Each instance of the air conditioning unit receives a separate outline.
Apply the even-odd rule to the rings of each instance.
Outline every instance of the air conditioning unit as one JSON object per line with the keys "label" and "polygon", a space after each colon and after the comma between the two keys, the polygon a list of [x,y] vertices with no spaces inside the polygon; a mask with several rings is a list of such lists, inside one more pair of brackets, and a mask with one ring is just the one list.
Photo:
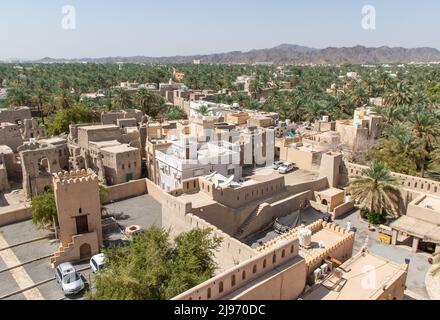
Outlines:
{"label": "air conditioning unit", "polygon": [[320,268],[323,275],[325,275],[329,273],[330,269],[329,265],[326,263],[324,263]]}
{"label": "air conditioning unit", "polygon": [[322,278],[322,270],[320,268],[316,268],[318,269],[315,269],[313,275],[314,273],[314,279],[315,281]]}

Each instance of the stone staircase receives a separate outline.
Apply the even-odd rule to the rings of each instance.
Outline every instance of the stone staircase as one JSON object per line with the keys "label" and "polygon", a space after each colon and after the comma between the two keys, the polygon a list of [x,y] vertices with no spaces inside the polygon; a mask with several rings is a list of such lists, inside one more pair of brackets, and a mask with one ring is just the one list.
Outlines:
{"label": "stone staircase", "polygon": [[66,247],[62,246],[62,243],[58,249],[51,258],[51,265],[53,269],[57,264],[58,260],[67,252],[73,248],[74,244],[74,238]]}
{"label": "stone staircase", "polygon": [[243,223],[233,235],[236,238],[240,238],[241,236],[252,223],[258,216],[261,212],[268,204],[267,203],[263,203],[258,205],[246,219]]}

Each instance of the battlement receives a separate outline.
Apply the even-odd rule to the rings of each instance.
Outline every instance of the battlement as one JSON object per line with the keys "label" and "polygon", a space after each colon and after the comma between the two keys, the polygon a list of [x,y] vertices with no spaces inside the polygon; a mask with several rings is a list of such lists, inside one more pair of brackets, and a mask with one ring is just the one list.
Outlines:
{"label": "battlement", "polygon": [[325,226],[328,224],[321,219],[320,219],[307,226],[302,225],[289,231],[289,232],[283,234],[267,242],[261,246],[257,247],[256,250],[258,252],[264,252],[271,249],[276,246],[282,241],[285,241],[290,240],[294,238],[298,238],[299,230],[303,228],[309,229],[312,233],[312,234],[323,228]]}
{"label": "battlement", "polygon": [[[257,248],[257,252],[262,253],[269,251],[278,246],[279,244],[299,237],[299,230],[303,228],[308,229],[312,232],[312,245],[308,248],[300,248],[300,254],[305,260],[309,274],[326,259],[331,258],[336,258],[337,260],[344,261],[351,257],[355,236],[353,232],[350,232],[334,223],[328,223],[322,220],[319,220],[307,226],[301,226],[290,231]],[[322,247],[318,243],[322,242]]]}
{"label": "battlement", "polygon": [[76,170],[59,172],[54,174],[54,182],[56,185],[60,185],[80,183],[86,182],[99,181],[98,177],[94,172],[90,170],[85,171],[87,170],[81,169],[83,170]]}

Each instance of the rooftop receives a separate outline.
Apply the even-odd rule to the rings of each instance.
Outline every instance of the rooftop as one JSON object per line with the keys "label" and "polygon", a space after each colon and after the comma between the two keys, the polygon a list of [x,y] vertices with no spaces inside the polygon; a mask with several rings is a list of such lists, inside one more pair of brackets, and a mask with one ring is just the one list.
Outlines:
{"label": "rooftop", "polygon": [[[299,255],[306,259],[314,257],[319,255],[327,251],[331,247],[335,244],[340,241],[343,236],[343,234],[327,228],[323,228],[312,234],[311,243],[311,247],[306,249],[301,247],[299,253]],[[321,248],[320,243],[324,245]]]}
{"label": "rooftop", "polygon": [[425,208],[432,209],[432,210],[440,213],[440,198],[428,195],[427,195],[421,202],[416,205],[423,208]]}
{"label": "rooftop", "polygon": [[[376,299],[382,293],[384,288],[393,283],[407,272],[407,264],[398,264],[367,252],[361,252],[343,264],[333,272],[321,283],[314,287],[307,293],[303,297],[304,300],[365,300]],[[365,279],[375,279],[374,283],[365,284]]]}
{"label": "rooftop", "polygon": [[65,138],[57,137],[50,137],[52,138],[43,139],[39,140],[40,142],[49,144],[56,145],[60,144],[67,143],[67,140]]}
{"label": "rooftop", "polygon": [[126,144],[121,144],[119,145],[118,145],[106,147],[101,148],[102,151],[105,151],[111,153],[121,153],[138,150],[138,148],[135,148],[130,146]]}
{"label": "rooftop", "polygon": [[423,220],[408,216],[404,215],[399,218],[395,221],[390,224],[391,228],[417,237],[429,242],[440,243],[440,227],[433,223],[428,222]]}
{"label": "rooftop", "polygon": [[94,130],[111,129],[119,129],[119,127],[115,125],[111,124],[105,125],[99,124],[101,125],[91,125],[79,127],[80,130],[84,130],[89,131]]}
{"label": "rooftop", "polygon": [[90,141],[90,144],[99,148],[103,148],[112,146],[116,146],[122,144],[119,141],[115,140],[107,140],[103,141]]}
{"label": "rooftop", "polygon": [[335,196],[340,194],[345,192],[344,191],[340,189],[334,188],[330,188],[322,191],[319,191],[320,194],[324,196],[331,197]]}

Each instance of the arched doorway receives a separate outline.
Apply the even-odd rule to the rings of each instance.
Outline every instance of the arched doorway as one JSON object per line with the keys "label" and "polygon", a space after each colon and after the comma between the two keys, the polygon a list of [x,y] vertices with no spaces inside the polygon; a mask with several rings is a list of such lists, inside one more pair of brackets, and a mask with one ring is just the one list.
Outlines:
{"label": "arched doorway", "polygon": [[50,172],[50,164],[48,158],[43,158],[38,161],[38,166],[39,174],[45,174]]}
{"label": "arched doorway", "polygon": [[321,203],[323,203],[321,204],[327,206],[328,204],[327,200],[325,199],[323,199]]}
{"label": "arched doorway", "polygon": [[90,244],[86,243],[84,243],[84,244],[80,246],[80,260],[86,259],[91,257],[91,248]]}

